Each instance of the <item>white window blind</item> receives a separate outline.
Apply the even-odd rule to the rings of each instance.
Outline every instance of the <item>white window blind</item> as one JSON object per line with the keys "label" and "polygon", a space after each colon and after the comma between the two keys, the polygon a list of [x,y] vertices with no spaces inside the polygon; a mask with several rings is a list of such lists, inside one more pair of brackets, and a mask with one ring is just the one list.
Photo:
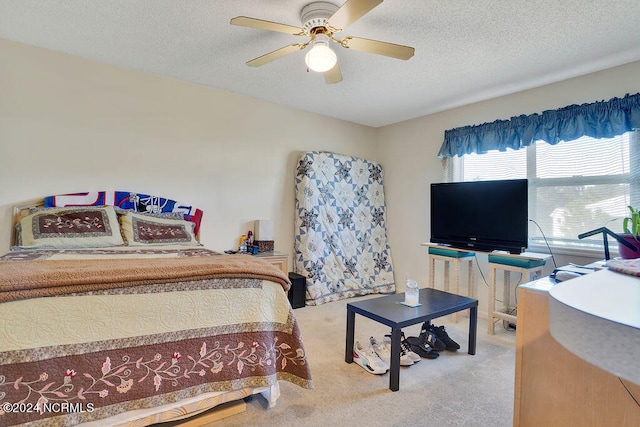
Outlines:
{"label": "white window blind", "polygon": [[[529,225],[529,247],[546,246],[543,233],[551,247],[573,250],[603,250],[602,235],[597,235],[584,239],[578,239],[579,234],[605,226],[615,233],[622,233],[622,218],[628,215],[628,205],[640,207],[640,136],[637,130],[611,139],[596,139],[585,137],[552,145],[540,140],[524,150],[492,151],[482,155],[472,154],[459,158],[454,165],[454,181],[529,178],[529,217],[532,221]],[[615,251],[616,243],[610,238],[611,249]]]}

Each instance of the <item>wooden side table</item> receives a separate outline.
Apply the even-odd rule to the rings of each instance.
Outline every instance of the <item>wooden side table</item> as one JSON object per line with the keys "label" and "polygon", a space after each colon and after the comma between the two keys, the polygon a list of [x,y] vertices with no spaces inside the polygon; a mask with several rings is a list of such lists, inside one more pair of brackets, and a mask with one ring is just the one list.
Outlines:
{"label": "wooden side table", "polygon": [[[495,322],[500,319],[515,323],[517,319],[517,315],[511,314],[513,308],[509,306],[510,302],[510,272],[520,273],[522,277],[521,283],[525,283],[541,277],[545,261],[544,259],[533,259],[522,257],[507,256],[490,254],[488,259],[489,263],[488,325],[488,334],[495,335]],[[503,270],[503,297],[502,295],[503,307],[500,309],[496,309],[496,304],[497,270]]]}
{"label": "wooden side table", "polygon": [[[459,294],[459,286],[460,266],[462,262],[467,262],[467,297],[474,298],[473,262],[475,254],[473,252],[444,248],[429,247],[428,253],[429,263],[429,288],[435,288],[435,265],[437,260],[444,262],[444,291]],[[458,312],[452,313],[452,322],[458,323]],[[453,275],[450,274],[452,266]]]}
{"label": "wooden side table", "polygon": [[288,275],[289,271],[288,266],[288,261],[289,255],[287,254],[275,251],[269,251],[265,252],[261,252],[253,256],[261,258],[267,261],[278,268],[283,272]]}

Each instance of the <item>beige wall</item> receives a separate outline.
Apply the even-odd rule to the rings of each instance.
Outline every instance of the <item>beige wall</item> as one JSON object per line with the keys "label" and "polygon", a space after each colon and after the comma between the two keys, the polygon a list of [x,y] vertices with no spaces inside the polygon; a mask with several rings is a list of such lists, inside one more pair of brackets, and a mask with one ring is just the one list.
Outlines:
{"label": "beige wall", "polygon": [[[205,211],[201,242],[215,250],[232,249],[238,236],[250,228],[254,219],[273,219],[275,229],[276,249],[291,254],[293,245],[294,198],[294,172],[299,152],[314,150],[328,150],[381,162],[385,170],[385,189],[388,207],[388,230],[397,277],[402,280],[407,273],[427,286],[426,250],[419,244],[429,240],[429,183],[442,181],[442,162],[436,157],[446,129],[562,107],[574,103],[593,102],[640,91],[640,62],[377,129],[357,125],[221,91],[81,59],[0,39],[0,225],[0,254],[8,250],[11,207],[15,203],[50,194],[92,190],[132,190],[171,197],[196,204]],[[487,287],[477,283],[482,307]],[[589,261],[560,256],[558,263]]]}
{"label": "beige wall", "polygon": [[[430,214],[429,184],[443,181],[443,164],[437,155],[443,140],[444,130],[467,125],[479,124],[522,114],[530,114],[573,104],[589,103],[640,92],[640,61],[627,65],[558,83],[423,117],[378,129],[378,156],[385,170],[385,191],[388,207],[388,222],[389,236],[397,278],[404,278],[405,272],[418,280],[422,288],[428,283],[426,248],[419,246],[423,242],[428,242],[430,234],[429,226]],[[487,287],[481,277],[476,273],[476,286],[479,291],[481,310],[485,303]],[[570,262],[591,262],[593,258],[583,259],[575,257],[559,256],[555,258],[560,266]],[[480,262],[486,277],[488,271],[481,255]],[[443,287],[440,281],[436,287]]]}
{"label": "beige wall", "polygon": [[204,210],[201,242],[216,251],[237,247],[237,238],[251,228],[255,219],[273,219],[276,249],[291,254],[293,245],[294,173],[299,153],[314,150],[325,150],[376,160],[375,129],[283,107],[273,104],[200,86],[107,65],[11,42],[0,40],[0,222],[0,254],[9,250],[11,206],[17,202],[58,193],[98,190],[128,190],[166,196],[197,205]]}

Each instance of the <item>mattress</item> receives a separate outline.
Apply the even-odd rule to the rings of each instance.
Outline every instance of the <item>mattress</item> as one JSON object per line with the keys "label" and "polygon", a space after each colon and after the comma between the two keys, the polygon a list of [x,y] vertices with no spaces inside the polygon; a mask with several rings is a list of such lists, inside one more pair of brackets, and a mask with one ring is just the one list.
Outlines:
{"label": "mattress", "polygon": [[298,162],[295,185],[296,201],[295,241],[294,248],[295,272],[307,278],[307,305],[317,305],[336,300],[374,293],[395,293],[395,287],[392,256],[386,230],[386,207],[383,182],[383,170],[380,164],[363,159],[327,152],[309,152],[301,154]]}

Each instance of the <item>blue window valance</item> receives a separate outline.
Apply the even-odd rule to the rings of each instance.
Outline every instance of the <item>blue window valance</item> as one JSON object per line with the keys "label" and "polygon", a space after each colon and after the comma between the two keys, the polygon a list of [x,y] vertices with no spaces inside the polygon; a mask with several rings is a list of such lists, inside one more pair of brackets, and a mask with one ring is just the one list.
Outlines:
{"label": "blue window valance", "polygon": [[528,146],[538,140],[543,140],[551,144],[572,140],[585,136],[596,138],[611,138],[635,129],[640,129],[640,93],[632,95],[628,94],[622,98],[612,98],[611,100],[579,105],[572,105],[556,110],[548,110],[538,114],[516,116],[508,120],[499,120],[489,123],[446,130],[443,144],[438,155],[442,158],[458,156],[473,153],[483,154],[490,150],[504,151],[509,148],[515,150]]}

